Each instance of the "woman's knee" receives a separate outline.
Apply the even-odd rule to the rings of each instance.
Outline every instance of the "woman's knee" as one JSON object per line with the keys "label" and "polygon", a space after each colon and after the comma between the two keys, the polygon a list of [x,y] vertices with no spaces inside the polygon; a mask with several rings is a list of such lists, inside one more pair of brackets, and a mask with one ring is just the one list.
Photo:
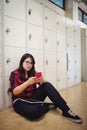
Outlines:
{"label": "woman's knee", "polygon": [[48,86],[52,85],[51,86],[53,85],[49,82],[47,81],[42,84],[43,85]]}

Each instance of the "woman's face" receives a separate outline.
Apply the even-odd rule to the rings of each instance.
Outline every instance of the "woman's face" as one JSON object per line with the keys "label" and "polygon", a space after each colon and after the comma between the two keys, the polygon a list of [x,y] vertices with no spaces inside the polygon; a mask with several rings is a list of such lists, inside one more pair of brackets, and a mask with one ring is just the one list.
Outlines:
{"label": "woman's face", "polygon": [[33,65],[31,58],[26,58],[23,63],[23,67],[25,71],[30,71]]}

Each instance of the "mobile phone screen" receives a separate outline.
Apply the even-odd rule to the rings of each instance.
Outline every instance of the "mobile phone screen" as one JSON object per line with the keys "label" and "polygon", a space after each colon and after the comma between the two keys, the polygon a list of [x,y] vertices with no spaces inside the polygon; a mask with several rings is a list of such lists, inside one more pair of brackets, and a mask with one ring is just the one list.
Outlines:
{"label": "mobile phone screen", "polygon": [[42,73],[43,72],[36,72],[35,75],[37,78],[41,77]]}

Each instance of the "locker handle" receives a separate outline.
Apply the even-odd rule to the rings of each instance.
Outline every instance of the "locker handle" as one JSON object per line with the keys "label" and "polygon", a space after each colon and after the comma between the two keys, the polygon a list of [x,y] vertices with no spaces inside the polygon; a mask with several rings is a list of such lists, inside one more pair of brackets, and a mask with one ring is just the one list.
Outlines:
{"label": "locker handle", "polygon": [[31,32],[29,35],[29,40],[31,40],[32,36]]}
{"label": "locker handle", "polygon": [[47,20],[47,16],[45,16],[45,20]]}
{"label": "locker handle", "polygon": [[57,63],[60,63],[60,60],[57,60]]}
{"label": "locker handle", "polygon": [[74,45],[74,47],[77,47],[77,45]]}
{"label": "locker handle", "polygon": [[6,63],[8,63],[12,60],[10,58],[7,58]]}
{"label": "locker handle", "polygon": [[77,62],[77,60],[75,60],[75,65]]}
{"label": "locker handle", "polygon": [[60,82],[60,79],[58,79],[58,82]]}
{"label": "locker handle", "polygon": [[66,56],[67,62],[67,71],[68,69],[68,52]]}
{"label": "locker handle", "polygon": [[10,28],[7,28],[6,31],[6,33],[9,33],[10,32]]}
{"label": "locker handle", "polygon": [[57,26],[59,23],[60,22],[57,22]]}
{"label": "locker handle", "polygon": [[48,65],[48,60],[46,60],[46,65]]}
{"label": "locker handle", "polygon": [[7,2],[5,3],[10,3],[10,0],[4,0]]}
{"label": "locker handle", "polygon": [[32,10],[30,9],[29,8],[28,14],[31,15]]}
{"label": "locker handle", "polygon": [[59,43],[61,42],[57,41],[57,45],[61,44]]}
{"label": "locker handle", "polygon": [[47,37],[45,40],[46,44],[48,41]]}

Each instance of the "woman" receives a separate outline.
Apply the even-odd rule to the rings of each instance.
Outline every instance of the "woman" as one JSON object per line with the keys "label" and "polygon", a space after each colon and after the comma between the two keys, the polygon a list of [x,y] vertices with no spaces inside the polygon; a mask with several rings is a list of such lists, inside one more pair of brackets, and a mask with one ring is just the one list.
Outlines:
{"label": "woman", "polygon": [[[34,75],[36,74],[35,67],[35,61],[32,55],[27,53],[23,55],[20,61],[19,68],[11,72],[10,79],[10,83],[11,87],[10,89],[12,93],[12,98],[14,110],[21,115],[27,118],[31,119],[35,119],[40,117],[46,113],[50,110],[54,108],[56,109],[57,108],[61,109],[62,113],[63,116],[73,121],[74,122],[78,123],[82,123],[82,119],[78,116],[73,113],[70,109],[66,102],[65,101],[54,87],[51,83],[45,81],[43,77],[44,76],[40,76],[39,78]],[[44,101],[47,96],[48,96],[52,103],[48,103],[44,102]]]}

